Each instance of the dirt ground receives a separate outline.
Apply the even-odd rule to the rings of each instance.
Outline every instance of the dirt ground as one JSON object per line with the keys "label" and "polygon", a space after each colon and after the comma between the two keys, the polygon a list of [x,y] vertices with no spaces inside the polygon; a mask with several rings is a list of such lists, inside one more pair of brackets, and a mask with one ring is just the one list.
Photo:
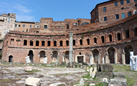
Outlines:
{"label": "dirt ground", "polygon": [[[83,76],[87,75],[87,71],[86,73],[85,70],[87,68],[74,68],[58,67],[48,67],[44,65],[44,66],[40,64],[33,64],[35,65],[29,64],[20,64],[4,63],[5,64],[0,63],[0,86],[25,86],[25,79],[29,77],[39,78],[41,81],[41,86],[48,86],[53,83],[61,82],[65,82],[67,86],[73,86],[74,84],[78,84],[80,80],[82,77]],[[137,83],[137,72],[133,71],[130,70],[130,66],[128,65],[113,65],[113,72],[115,73],[119,72],[125,75],[127,80],[127,86],[131,86],[136,83]],[[32,67],[33,71],[31,72],[27,72],[23,69],[25,69],[25,67]],[[89,80],[89,83],[100,83],[98,79],[93,79],[95,80]],[[99,86],[101,85],[96,85]],[[134,86],[136,86],[135,84]]]}
{"label": "dirt ground", "polygon": [[49,84],[60,82],[64,82],[68,85],[66,86],[73,86],[73,84],[75,84],[79,82],[80,78],[84,75],[85,75],[85,69],[77,68],[73,68],[57,67],[45,67],[37,65],[31,66],[33,70],[32,72],[26,72],[24,71],[25,67],[29,66],[25,64],[19,65],[17,65],[13,64],[15,65],[8,63],[10,64],[1,64],[0,67],[0,86],[25,86],[25,79],[29,77],[31,77],[40,78],[41,80],[41,86],[49,86]]}

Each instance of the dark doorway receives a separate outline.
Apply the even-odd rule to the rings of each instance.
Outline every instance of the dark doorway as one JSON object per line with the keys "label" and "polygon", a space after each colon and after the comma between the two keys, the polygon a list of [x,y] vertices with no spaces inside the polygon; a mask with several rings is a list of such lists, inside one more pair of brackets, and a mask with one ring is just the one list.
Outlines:
{"label": "dark doorway", "polygon": [[13,62],[13,56],[11,54],[9,57],[9,62]]}
{"label": "dark doorway", "polygon": [[83,63],[83,56],[78,56],[77,59],[78,59],[78,63]]}
{"label": "dark doorway", "polygon": [[98,63],[99,55],[99,51],[96,49],[95,49],[92,51],[93,55],[95,64],[96,63]]}
{"label": "dark doorway", "polygon": [[65,54],[64,58],[65,57],[64,59],[67,64],[69,61],[69,51],[66,51]]}
{"label": "dark doorway", "polygon": [[33,52],[34,51],[30,50],[28,55],[30,59],[31,63],[33,63]]}
{"label": "dark doorway", "polygon": [[110,63],[115,63],[115,49],[112,47],[108,49],[108,51]]}
{"label": "dark doorway", "polygon": [[44,63],[45,53],[45,51],[40,51],[40,63]]}
{"label": "dark doorway", "polygon": [[133,51],[133,47],[130,45],[128,45],[124,48],[125,52],[125,58],[126,64],[129,64],[130,62],[130,52]]}

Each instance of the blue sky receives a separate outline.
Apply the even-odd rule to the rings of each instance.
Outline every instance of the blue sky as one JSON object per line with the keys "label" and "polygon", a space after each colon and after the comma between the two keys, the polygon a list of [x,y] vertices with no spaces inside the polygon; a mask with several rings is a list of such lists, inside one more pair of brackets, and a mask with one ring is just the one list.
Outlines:
{"label": "blue sky", "polygon": [[15,13],[16,15],[16,20],[19,21],[32,21],[37,22],[39,21],[41,17],[49,18],[53,18],[54,21],[64,21],[66,17],[67,18],[74,19],[81,18],[90,19],[90,13],[92,9],[96,6],[96,4],[107,1],[109,0],[0,0],[0,15],[4,13]]}

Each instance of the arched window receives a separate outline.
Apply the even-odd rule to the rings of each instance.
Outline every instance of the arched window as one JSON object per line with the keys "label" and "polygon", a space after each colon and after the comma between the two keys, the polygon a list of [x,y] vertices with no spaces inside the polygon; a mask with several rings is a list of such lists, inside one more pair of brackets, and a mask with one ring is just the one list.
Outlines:
{"label": "arched window", "polygon": [[31,40],[30,42],[30,46],[33,46],[33,41]]}
{"label": "arched window", "polygon": [[126,38],[127,38],[131,37],[129,35],[129,30],[126,30],[125,33]]}
{"label": "arched window", "polygon": [[117,33],[117,39],[120,40],[121,40],[121,34],[119,33]]}
{"label": "arched window", "polygon": [[52,45],[51,44],[50,40],[49,42],[48,40],[48,46]]}
{"label": "arched window", "polygon": [[97,43],[97,38],[94,38],[94,43]]}
{"label": "arched window", "polygon": [[24,45],[27,45],[27,40],[24,40]]}
{"label": "arched window", "polygon": [[90,39],[88,37],[87,42],[88,46],[90,43]]}
{"label": "arched window", "polygon": [[42,41],[42,46],[45,46],[45,41]]}
{"label": "arched window", "polygon": [[60,41],[60,46],[63,46],[63,41]]}
{"label": "arched window", "polygon": [[67,40],[66,42],[66,46],[69,46],[69,41]]}
{"label": "arched window", "polygon": [[39,41],[36,41],[36,46],[39,46]]}
{"label": "arched window", "polygon": [[83,45],[83,41],[84,40],[80,39],[80,45]]}
{"label": "arched window", "polygon": [[112,35],[109,35],[109,41],[112,42]]}
{"label": "arched window", "polygon": [[57,46],[57,42],[55,40],[54,42],[54,46]]}
{"label": "arched window", "polygon": [[135,36],[137,36],[137,28],[135,28],[134,31]]}
{"label": "arched window", "polygon": [[69,24],[67,24],[67,29],[69,29]]}
{"label": "arched window", "polygon": [[88,22],[85,22],[81,24],[81,26],[89,24]]}
{"label": "arched window", "polygon": [[104,36],[101,36],[102,43],[104,43]]}

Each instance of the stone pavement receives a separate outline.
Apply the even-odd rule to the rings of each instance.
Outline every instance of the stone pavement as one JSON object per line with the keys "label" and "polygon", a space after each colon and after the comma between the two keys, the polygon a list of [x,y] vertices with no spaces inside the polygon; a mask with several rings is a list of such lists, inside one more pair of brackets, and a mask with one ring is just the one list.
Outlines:
{"label": "stone pavement", "polygon": [[41,86],[48,86],[53,83],[56,83],[61,82],[66,83],[67,86],[73,86],[71,85],[76,84],[85,73],[84,74],[85,70],[84,69],[76,68],[69,68],[53,67],[45,67],[39,66],[41,67],[37,66],[38,67],[34,66],[31,66],[33,70],[38,70],[37,72],[33,71],[35,72],[25,72],[25,70],[24,70],[26,66],[22,65],[23,66],[6,66],[0,65],[0,82],[1,86],[24,86],[25,84],[25,79],[30,77],[39,78],[41,81]]}

